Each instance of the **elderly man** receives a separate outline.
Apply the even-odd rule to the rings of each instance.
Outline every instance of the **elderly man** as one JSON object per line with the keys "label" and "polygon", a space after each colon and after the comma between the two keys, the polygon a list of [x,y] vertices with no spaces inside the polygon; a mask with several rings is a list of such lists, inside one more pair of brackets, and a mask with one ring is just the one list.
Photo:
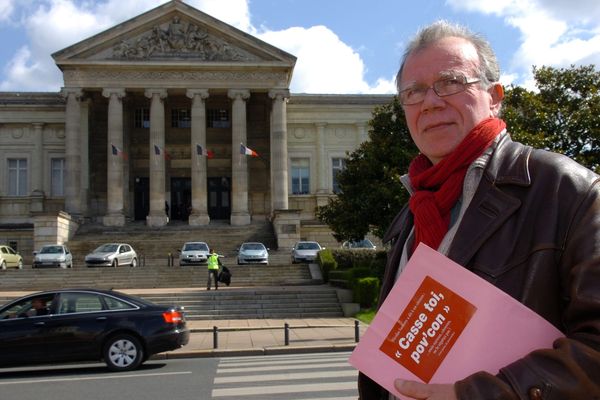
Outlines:
{"label": "elderly man", "polygon": [[[552,349],[539,349],[504,367],[495,375],[483,371],[445,385],[396,380],[396,389],[407,398],[438,400],[445,399],[600,399],[600,177],[567,157],[529,147],[512,141],[502,120],[498,118],[503,97],[497,60],[488,42],[463,27],[440,21],[421,30],[408,47],[396,79],[399,95],[411,136],[421,153],[412,162],[403,182],[411,194],[409,204],[396,217],[383,240],[395,243],[389,254],[380,300],[384,300],[417,245],[422,242],[444,254],[515,298],[559,328],[566,336],[555,341]],[[395,397],[362,374],[359,378],[360,399],[391,399]]]}

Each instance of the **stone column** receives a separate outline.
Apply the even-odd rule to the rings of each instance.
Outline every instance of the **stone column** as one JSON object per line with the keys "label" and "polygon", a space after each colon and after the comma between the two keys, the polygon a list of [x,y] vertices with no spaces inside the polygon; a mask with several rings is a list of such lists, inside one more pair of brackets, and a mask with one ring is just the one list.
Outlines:
{"label": "stone column", "polygon": [[[168,95],[166,89],[146,89],[145,96],[151,99],[150,116],[149,162],[150,210],[146,220],[148,226],[165,226],[168,222],[168,218],[165,212],[165,159],[164,155],[165,147],[165,115],[163,99]],[[155,146],[159,148],[161,154],[156,155]]]}
{"label": "stone column", "polygon": [[317,156],[317,195],[324,194],[328,194],[327,184],[328,170],[328,166],[326,154],[325,149],[325,129],[327,125],[326,123],[317,123],[315,124],[317,132],[316,138]]}
{"label": "stone column", "polygon": [[84,216],[89,216],[89,176],[89,108],[92,101],[87,97],[80,102],[80,107],[81,113],[80,124],[81,140],[80,145],[81,151],[80,155],[81,159],[81,186],[80,191],[81,195],[81,211]]}
{"label": "stone column", "polygon": [[32,123],[33,131],[33,142],[34,146],[33,149],[31,170],[32,184],[32,195],[44,195],[44,190],[45,164],[43,160],[43,123]]}
{"label": "stone column", "polygon": [[125,90],[122,88],[105,88],[102,93],[103,96],[109,98],[108,111],[107,175],[107,213],[103,218],[103,224],[106,226],[125,226],[124,208],[123,167],[123,154],[113,154],[113,145],[119,150],[123,152],[123,108],[122,99],[125,95]]}
{"label": "stone column", "polygon": [[249,90],[228,90],[228,97],[233,100],[232,109],[232,174],[231,203],[232,207],[230,221],[231,225],[248,225],[251,221],[248,204],[248,177],[247,156],[239,153],[240,143],[247,145],[246,141],[247,137],[246,114],[246,101],[250,96]]}
{"label": "stone column", "polygon": [[208,214],[207,195],[207,160],[206,156],[197,154],[197,145],[201,145],[202,149],[206,149],[206,114],[205,99],[209,98],[209,93],[207,89],[187,89],[186,96],[192,99],[191,112],[191,164],[192,206],[192,210],[189,219],[189,225],[208,225],[210,221]]}
{"label": "stone column", "polygon": [[271,118],[271,129],[270,133],[271,137],[271,180],[272,184],[271,193],[271,198],[272,212],[276,210],[288,210],[288,176],[287,131],[286,106],[289,96],[289,89],[274,89],[269,92],[269,97],[273,99]]}
{"label": "stone column", "polygon": [[33,144],[34,144],[31,164],[32,190],[30,197],[30,212],[44,212],[44,190],[45,164],[43,156],[43,123],[33,123]]}
{"label": "stone column", "polygon": [[81,161],[80,130],[81,114],[80,103],[83,93],[81,88],[63,88],[62,95],[66,98],[65,121],[65,211],[75,217],[81,216]]}

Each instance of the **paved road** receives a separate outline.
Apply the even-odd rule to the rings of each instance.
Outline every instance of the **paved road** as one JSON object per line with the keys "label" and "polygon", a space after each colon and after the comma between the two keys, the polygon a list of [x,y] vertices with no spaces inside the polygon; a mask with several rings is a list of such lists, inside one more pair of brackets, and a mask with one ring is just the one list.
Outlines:
{"label": "paved road", "polygon": [[125,373],[109,373],[103,364],[75,364],[60,366],[0,369],[0,399],[5,400],[94,400],[117,399],[140,400],[162,400],[166,399],[189,400],[219,399],[270,400],[277,399],[294,400],[298,399],[342,400],[357,399],[356,380],[357,373],[347,362],[350,352],[338,353],[319,353],[217,358],[203,358],[149,361],[138,370]]}

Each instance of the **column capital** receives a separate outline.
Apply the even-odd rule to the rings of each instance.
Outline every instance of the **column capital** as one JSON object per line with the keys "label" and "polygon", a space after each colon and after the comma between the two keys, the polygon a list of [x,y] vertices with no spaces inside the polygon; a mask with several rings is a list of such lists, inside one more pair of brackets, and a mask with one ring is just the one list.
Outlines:
{"label": "column capital", "polygon": [[70,95],[74,95],[77,100],[79,100],[84,96],[82,88],[78,87],[63,87],[61,90],[61,94],[65,99],[69,97]]}
{"label": "column capital", "polygon": [[326,122],[315,122],[314,124],[317,128],[321,128],[321,129],[326,127],[329,124]]}
{"label": "column capital", "polygon": [[158,94],[161,99],[165,99],[167,96],[167,90],[163,88],[147,88],[149,89],[145,89],[144,93],[145,97],[150,98],[152,98],[154,94]]}
{"label": "column capital", "polygon": [[247,100],[250,96],[250,91],[246,89],[229,89],[227,93],[228,97],[233,100],[239,98],[243,100]]}
{"label": "column capital", "polygon": [[104,88],[102,92],[102,95],[107,98],[110,98],[112,94],[114,94],[120,99],[124,97],[125,97],[126,93],[124,88]]}
{"label": "column capital", "polygon": [[195,96],[199,96],[203,100],[207,99],[209,96],[209,90],[207,89],[187,89],[186,94],[187,98],[194,99]]}
{"label": "column capital", "polygon": [[34,122],[30,125],[36,129],[42,129],[45,124],[44,122]]}
{"label": "column capital", "polygon": [[268,94],[270,98],[275,100],[279,99],[286,100],[284,99],[289,99],[290,95],[290,93],[289,89],[271,89],[268,93]]}

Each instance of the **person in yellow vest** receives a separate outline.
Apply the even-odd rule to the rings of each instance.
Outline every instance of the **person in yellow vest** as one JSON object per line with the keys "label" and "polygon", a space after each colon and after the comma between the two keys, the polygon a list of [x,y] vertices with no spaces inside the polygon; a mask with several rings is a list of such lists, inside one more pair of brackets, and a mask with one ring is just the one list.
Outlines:
{"label": "person in yellow vest", "polygon": [[219,263],[220,265],[219,259],[219,255],[213,250],[215,249],[210,249],[210,254],[207,259],[208,271],[207,290],[210,290],[211,284],[211,276],[214,276],[215,290],[218,290],[218,281]]}

